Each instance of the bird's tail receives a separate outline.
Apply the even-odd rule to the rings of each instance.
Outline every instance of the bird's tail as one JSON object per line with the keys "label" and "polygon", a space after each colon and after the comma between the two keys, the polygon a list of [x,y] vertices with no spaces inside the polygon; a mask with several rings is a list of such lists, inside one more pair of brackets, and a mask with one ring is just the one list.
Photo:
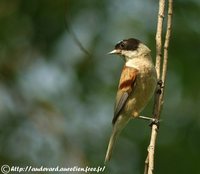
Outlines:
{"label": "bird's tail", "polygon": [[111,134],[107,150],[105,159],[104,163],[106,164],[106,161],[107,163],[110,159],[112,154],[113,148],[118,136],[122,130],[128,122],[131,119],[128,117],[124,117],[120,116],[113,126],[112,134]]}
{"label": "bird's tail", "polygon": [[110,159],[112,154],[113,148],[117,138],[120,132],[120,131],[115,129],[114,127],[112,133],[113,134],[111,134],[107,150],[105,159],[104,163],[106,164]]}

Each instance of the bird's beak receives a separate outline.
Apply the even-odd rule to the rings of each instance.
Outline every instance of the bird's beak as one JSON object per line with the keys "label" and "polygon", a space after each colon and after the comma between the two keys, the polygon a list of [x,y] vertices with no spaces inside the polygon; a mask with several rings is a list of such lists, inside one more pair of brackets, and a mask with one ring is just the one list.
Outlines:
{"label": "bird's beak", "polygon": [[107,54],[110,54],[108,55],[113,54],[120,54],[120,50],[117,50],[115,49]]}

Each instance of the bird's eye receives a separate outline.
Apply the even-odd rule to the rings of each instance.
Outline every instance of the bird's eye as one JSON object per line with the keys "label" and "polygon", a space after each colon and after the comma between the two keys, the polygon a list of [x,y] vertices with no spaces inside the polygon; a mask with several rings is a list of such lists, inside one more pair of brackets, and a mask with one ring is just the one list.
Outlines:
{"label": "bird's eye", "polygon": [[120,47],[122,48],[126,47],[125,46],[124,42],[121,42]]}

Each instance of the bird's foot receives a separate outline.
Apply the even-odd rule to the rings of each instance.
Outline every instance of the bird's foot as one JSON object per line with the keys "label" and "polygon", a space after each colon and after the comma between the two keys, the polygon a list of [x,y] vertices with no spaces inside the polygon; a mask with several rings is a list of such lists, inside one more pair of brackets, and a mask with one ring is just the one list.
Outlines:
{"label": "bird's foot", "polygon": [[155,118],[148,117],[144,116],[139,116],[135,118],[151,121],[150,122],[149,126],[153,126],[151,125],[155,124],[159,127],[160,120],[159,120]]}
{"label": "bird's foot", "polygon": [[155,125],[159,128],[160,122],[160,120],[156,118],[153,118],[149,125],[151,128],[154,124]]}
{"label": "bird's foot", "polygon": [[164,89],[164,85],[162,80],[158,80],[157,85],[157,92],[155,93],[159,94],[163,93],[162,92],[163,87]]}

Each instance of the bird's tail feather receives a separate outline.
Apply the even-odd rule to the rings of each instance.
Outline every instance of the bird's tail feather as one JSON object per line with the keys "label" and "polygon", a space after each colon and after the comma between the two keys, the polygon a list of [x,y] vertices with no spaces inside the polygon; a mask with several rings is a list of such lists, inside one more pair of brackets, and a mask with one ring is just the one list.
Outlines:
{"label": "bird's tail feather", "polygon": [[119,131],[114,128],[111,135],[108,146],[105,159],[104,163],[106,163],[110,160],[112,153],[114,145],[118,136],[120,131]]}
{"label": "bird's tail feather", "polygon": [[104,163],[106,164],[106,161],[107,163],[110,159],[112,154],[113,148],[118,136],[122,130],[128,122],[130,119],[129,117],[125,117],[119,116],[117,120],[113,126],[112,134],[111,134],[107,150],[105,159]]}

